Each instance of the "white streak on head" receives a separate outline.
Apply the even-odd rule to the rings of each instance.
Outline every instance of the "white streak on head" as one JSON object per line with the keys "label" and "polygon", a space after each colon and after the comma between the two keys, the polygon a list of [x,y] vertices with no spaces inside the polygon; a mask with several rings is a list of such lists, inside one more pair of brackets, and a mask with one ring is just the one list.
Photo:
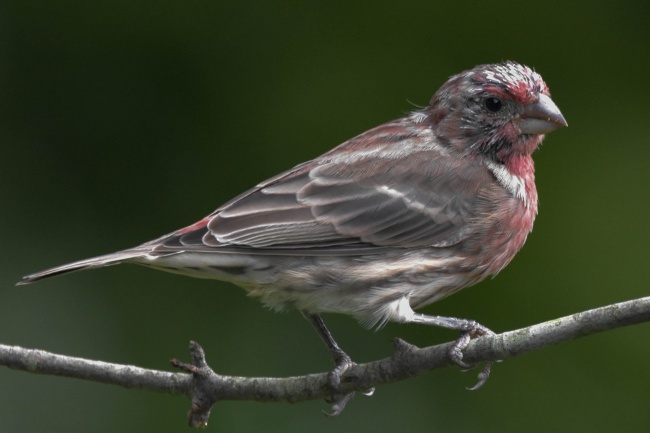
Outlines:
{"label": "white streak on head", "polygon": [[500,64],[492,65],[484,72],[484,76],[488,81],[499,84],[506,84],[507,86],[516,87],[522,82],[529,83],[543,83],[541,76],[531,69],[529,67],[512,62],[506,62]]}

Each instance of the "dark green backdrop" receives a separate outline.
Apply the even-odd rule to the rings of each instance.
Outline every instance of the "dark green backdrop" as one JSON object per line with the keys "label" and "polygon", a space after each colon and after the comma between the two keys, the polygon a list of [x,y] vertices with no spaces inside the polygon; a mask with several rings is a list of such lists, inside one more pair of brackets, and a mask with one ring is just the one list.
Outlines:
{"label": "dark green backdrop", "polygon": [[[649,121],[650,16],[643,2],[500,2],[384,1],[366,2],[80,1],[0,1],[0,237],[0,342],[96,359],[169,370],[168,358],[187,357],[187,340],[194,339],[205,345],[212,367],[225,374],[286,376],[328,370],[329,357],[316,335],[297,313],[272,314],[229,284],[187,278],[126,266],[73,275],[27,287],[13,287],[22,275],[50,266],[132,246],[195,221],[234,195],[277,172],[323,152],[351,136],[424,104],[448,76],[480,63],[512,59],[535,67],[545,78],[571,127],[551,134],[536,157],[541,214],[524,250],[498,277],[427,308],[425,312],[473,318],[501,332],[590,308],[648,295],[650,150]],[[278,431],[295,432],[420,431],[453,432],[646,431],[650,422],[650,325],[640,325],[549,348],[496,365],[489,383],[477,393],[464,390],[476,377],[451,368],[378,389],[374,397],[357,397],[339,419],[326,419],[319,411],[327,406],[321,400],[293,405],[224,401],[213,412],[210,431],[245,432]],[[186,431],[186,399],[0,369],[0,432],[55,432]],[[361,329],[350,317],[326,317],[334,334],[356,361],[368,361],[391,354],[390,339],[397,335],[422,346],[455,338],[455,333],[412,325],[390,325],[376,333]]]}

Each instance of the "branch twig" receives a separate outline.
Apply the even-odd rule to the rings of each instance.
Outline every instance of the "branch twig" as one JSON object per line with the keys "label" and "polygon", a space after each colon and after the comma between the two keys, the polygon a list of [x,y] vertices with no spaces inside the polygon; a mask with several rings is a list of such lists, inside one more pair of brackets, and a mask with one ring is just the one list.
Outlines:
{"label": "branch twig", "polygon": [[[172,365],[182,369],[186,373],[173,373],[60,355],[44,351],[0,344],[0,365],[33,373],[63,376],[177,395],[187,395],[193,403],[189,415],[191,426],[206,426],[212,405],[221,400],[243,400],[296,402],[320,398],[336,401],[337,397],[328,385],[326,372],[295,377],[279,378],[251,378],[219,375],[209,368],[202,347],[191,341],[192,364],[185,364],[173,359]],[[650,321],[650,296],[578,313],[524,328],[474,340],[464,351],[464,360],[472,363],[509,358],[558,343],[616,328]],[[395,344],[396,351],[391,357],[355,366],[346,372],[337,393],[344,395],[354,391],[368,390],[382,384],[398,381],[432,370],[452,365],[447,355],[452,342],[420,349],[397,338]]]}

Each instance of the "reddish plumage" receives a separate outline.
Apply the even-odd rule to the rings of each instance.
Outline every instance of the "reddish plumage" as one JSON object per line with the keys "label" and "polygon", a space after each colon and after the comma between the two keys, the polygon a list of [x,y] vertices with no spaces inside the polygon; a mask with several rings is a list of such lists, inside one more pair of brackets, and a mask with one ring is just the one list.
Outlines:
{"label": "reddish plumage", "polygon": [[525,66],[509,62],[494,65],[482,65],[452,77],[434,94],[429,107],[362,133],[321,156],[270,179],[221,206],[214,213],[196,223],[135,248],[59,267],[24,277],[22,284],[65,272],[126,262],[136,263],[185,274],[234,282],[273,308],[297,307],[313,322],[334,355],[338,367],[332,373],[332,385],[351,362],[330,337],[318,314],[325,311],[351,314],[368,326],[380,325],[389,320],[430,324],[461,330],[463,334],[449,355],[462,366],[462,349],[470,338],[490,332],[473,321],[418,314],[412,311],[499,272],[524,244],[538,210],[532,155],[547,132],[567,125],[540,76]]}

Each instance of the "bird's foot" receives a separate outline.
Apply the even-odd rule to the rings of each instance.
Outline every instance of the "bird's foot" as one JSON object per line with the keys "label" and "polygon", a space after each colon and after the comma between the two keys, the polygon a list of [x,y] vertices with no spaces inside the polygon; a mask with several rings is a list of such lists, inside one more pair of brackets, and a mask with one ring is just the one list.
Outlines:
{"label": "bird's foot", "polygon": [[[346,353],[341,350],[333,352],[333,356],[336,364],[333,370],[330,371],[328,375],[328,384],[335,392],[326,401],[332,405],[330,412],[324,411],[322,412],[327,416],[332,417],[340,415],[355,395],[355,391],[346,392],[342,393],[338,392],[340,388],[342,376],[352,367],[356,365]],[[360,391],[363,395],[370,396],[374,394],[375,389],[374,387],[367,390]]]}
{"label": "bird's foot", "polygon": [[329,372],[328,377],[328,383],[333,389],[338,390],[341,382],[341,378],[355,363],[351,359],[346,353],[339,349],[338,351],[334,351],[333,356],[335,363],[335,367]]}
{"label": "bird's foot", "polygon": [[[341,377],[355,364],[349,356],[342,350],[339,347],[338,350],[332,350],[333,358],[335,362],[335,367],[328,373],[328,384],[334,391],[338,391],[341,383]],[[339,393],[337,392],[331,395],[326,401],[332,405],[330,412],[324,411],[322,412],[329,417],[339,416],[354,396],[356,392],[352,391],[345,393]]]}
{"label": "bird's foot", "polygon": [[[466,321],[461,328],[461,335],[453,344],[449,351],[449,356],[452,362],[460,367],[465,371],[469,371],[475,368],[476,365],[469,364],[463,361],[463,351],[469,344],[471,340],[483,336],[491,336],[496,334],[488,328],[474,321]],[[486,382],[489,377],[493,363],[493,361],[487,361],[481,370],[478,375],[478,382],[473,386],[468,388],[468,390],[476,390],[482,387]]]}

